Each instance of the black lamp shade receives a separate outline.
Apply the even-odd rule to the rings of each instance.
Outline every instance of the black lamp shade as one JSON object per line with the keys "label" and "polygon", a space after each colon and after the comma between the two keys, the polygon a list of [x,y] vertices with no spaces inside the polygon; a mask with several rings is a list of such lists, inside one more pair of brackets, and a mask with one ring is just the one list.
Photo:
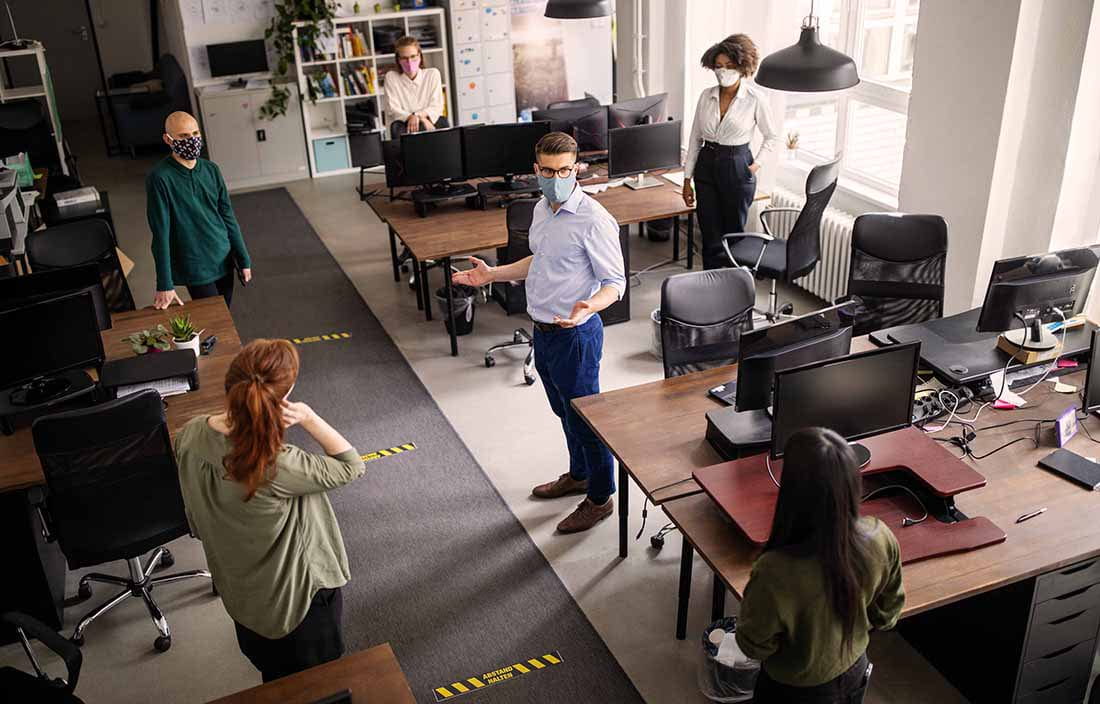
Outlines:
{"label": "black lamp shade", "polygon": [[854,61],[846,55],[820,43],[816,26],[803,26],[798,43],[771,54],[762,61],[755,77],[756,84],[772,89],[795,92],[817,92],[841,90],[855,86],[860,82]]}
{"label": "black lamp shade", "polygon": [[561,19],[583,19],[611,16],[610,0],[548,0],[545,10],[544,16],[548,18]]}

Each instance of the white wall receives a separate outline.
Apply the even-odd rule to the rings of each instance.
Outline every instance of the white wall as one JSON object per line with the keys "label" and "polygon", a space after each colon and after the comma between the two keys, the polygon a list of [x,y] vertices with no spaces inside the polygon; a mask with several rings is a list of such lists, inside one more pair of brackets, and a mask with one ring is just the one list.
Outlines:
{"label": "white wall", "polygon": [[153,68],[150,4],[147,0],[91,0],[91,15],[95,28],[105,75],[129,71],[149,71]]}

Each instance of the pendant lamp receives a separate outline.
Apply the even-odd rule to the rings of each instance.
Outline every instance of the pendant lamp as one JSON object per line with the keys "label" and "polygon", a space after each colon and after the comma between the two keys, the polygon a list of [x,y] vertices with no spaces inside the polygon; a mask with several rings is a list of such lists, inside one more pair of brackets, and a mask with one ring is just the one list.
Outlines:
{"label": "pendant lamp", "polygon": [[819,38],[818,18],[813,15],[813,3],[809,15],[804,18],[798,43],[771,54],[762,60],[754,80],[756,84],[772,89],[795,92],[817,92],[841,90],[855,86],[860,82],[854,61],[846,55],[822,44]]}
{"label": "pendant lamp", "polygon": [[546,5],[544,16],[548,18],[561,19],[584,19],[611,16],[610,0],[549,0]]}

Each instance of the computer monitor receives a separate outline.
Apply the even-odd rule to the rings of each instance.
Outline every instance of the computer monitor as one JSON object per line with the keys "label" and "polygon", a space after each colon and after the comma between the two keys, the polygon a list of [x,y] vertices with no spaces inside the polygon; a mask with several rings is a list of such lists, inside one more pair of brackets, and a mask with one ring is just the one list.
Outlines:
{"label": "computer monitor", "polygon": [[461,133],[461,128],[448,128],[405,134],[400,137],[405,184],[410,185],[426,185],[444,184],[451,181],[461,181],[465,179]]}
{"label": "computer monitor", "polygon": [[[775,378],[771,457],[782,457],[785,446],[790,437],[799,430],[812,427],[830,428],[851,441],[911,426],[920,348],[920,342],[912,342],[849,355],[780,371]],[[862,445],[852,444],[861,467],[870,462],[870,451]]]}
{"label": "computer monitor", "polygon": [[510,190],[526,185],[522,182],[514,182],[514,176],[531,173],[535,159],[535,144],[550,131],[550,123],[546,121],[487,125],[466,126],[461,128],[466,178],[480,178],[503,177],[505,181],[494,185],[500,190]]}
{"label": "computer monitor", "polygon": [[0,278],[0,310],[21,307],[28,304],[68,293],[87,291],[91,293],[95,307],[97,320],[100,330],[110,329],[112,324],[110,314],[97,265],[95,263],[38,272],[21,276]]}
{"label": "computer monitor", "polygon": [[1097,252],[1090,248],[1073,248],[1049,253],[997,261],[994,265],[977,325],[978,332],[1004,332],[1003,337],[1016,348],[1032,351],[1050,350],[1056,346],[1058,340],[1042,324],[1073,317],[1082,311],[1099,262]]}
{"label": "computer monitor", "polygon": [[550,130],[563,132],[572,136],[577,140],[580,151],[602,151],[608,149],[608,123],[606,106],[584,106],[580,107],[540,110],[534,111],[532,117],[534,121],[550,121]]}
{"label": "computer monitor", "polygon": [[1082,410],[1086,412],[1093,412],[1100,411],[1100,329],[1092,331],[1090,350],[1084,389]]}
{"label": "computer monitor", "polygon": [[681,121],[668,121],[609,130],[608,177],[613,179],[638,174],[636,181],[626,181],[629,187],[637,189],[661,185],[661,181],[646,179],[645,172],[658,169],[679,167],[681,162]]}
{"label": "computer monitor", "polygon": [[656,95],[614,103],[608,106],[609,120],[608,119],[610,129],[662,122],[667,119],[667,92]]}
{"label": "computer monitor", "polygon": [[269,70],[264,39],[244,41],[214,44],[208,44],[206,47],[211,77],[238,76],[261,73],[265,73]]}
{"label": "computer monitor", "polygon": [[72,384],[57,374],[71,369],[101,366],[105,358],[104,349],[91,292],[83,291],[0,311],[0,329],[10,332],[0,350],[0,389],[10,389],[10,400],[13,405],[34,405],[64,394]]}
{"label": "computer monitor", "polygon": [[852,336],[852,319],[840,313],[853,304],[848,302],[741,334],[738,353],[738,372],[734,408],[739,412],[764,409],[772,405],[772,395],[776,372],[813,362],[849,355]]}

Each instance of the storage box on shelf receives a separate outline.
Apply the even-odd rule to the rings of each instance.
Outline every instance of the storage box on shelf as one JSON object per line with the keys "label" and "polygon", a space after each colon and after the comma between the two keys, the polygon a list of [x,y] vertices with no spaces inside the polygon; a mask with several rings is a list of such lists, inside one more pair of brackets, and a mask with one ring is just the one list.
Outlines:
{"label": "storage box on shelf", "polygon": [[393,44],[398,37],[409,34],[421,40],[425,67],[439,68],[442,78],[445,100],[445,115],[453,115],[445,9],[435,8],[341,17],[334,19],[334,41],[326,41],[323,47],[335,50],[326,52],[317,46],[303,46],[295,29],[296,69],[302,104],[302,118],[307,138],[310,174],[315,177],[357,172],[358,168],[353,167],[347,137],[349,129],[348,108],[354,112],[353,124],[357,127],[373,119],[373,130],[387,130],[383,85],[385,73],[396,68]]}

